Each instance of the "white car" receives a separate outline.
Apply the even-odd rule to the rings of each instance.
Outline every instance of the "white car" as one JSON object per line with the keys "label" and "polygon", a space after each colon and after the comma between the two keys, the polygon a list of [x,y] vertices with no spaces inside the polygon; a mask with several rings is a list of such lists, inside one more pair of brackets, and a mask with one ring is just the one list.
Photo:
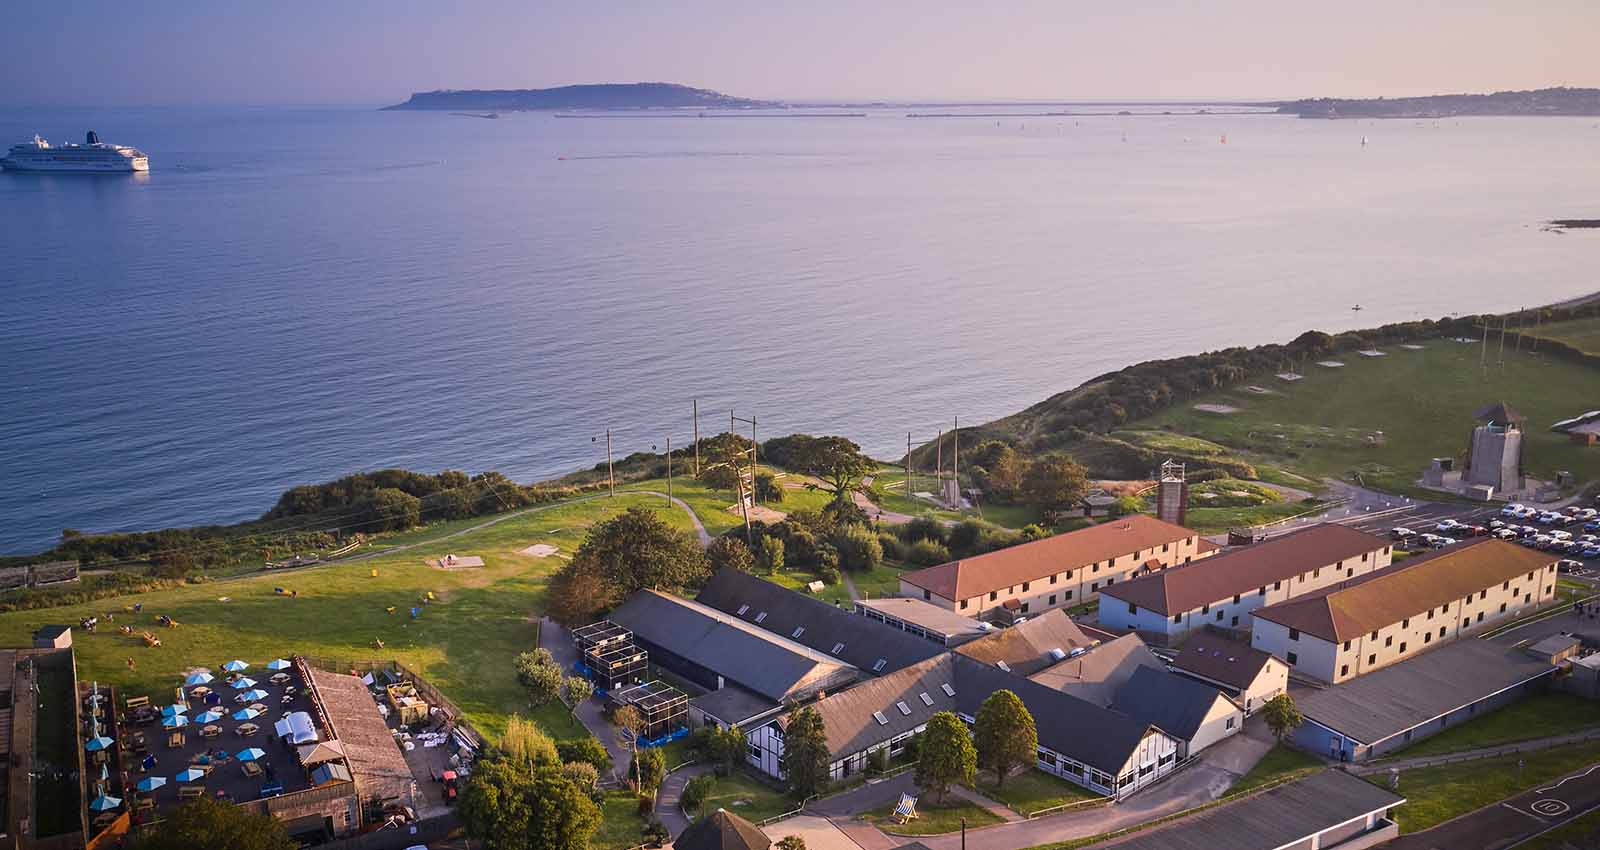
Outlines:
{"label": "white car", "polygon": [[1549,532],[1549,537],[1555,540],[1560,540],[1564,541],[1571,540],[1573,535],[1570,532],[1562,530],[1556,530]]}
{"label": "white car", "polygon": [[1503,528],[1495,532],[1494,531],[1494,536],[1503,540],[1516,540],[1520,537],[1517,532],[1508,528]]}

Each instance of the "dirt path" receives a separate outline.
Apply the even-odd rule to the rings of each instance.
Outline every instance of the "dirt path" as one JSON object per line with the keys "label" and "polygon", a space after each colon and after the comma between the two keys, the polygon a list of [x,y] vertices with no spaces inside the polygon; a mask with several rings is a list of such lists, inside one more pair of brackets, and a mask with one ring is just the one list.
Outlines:
{"label": "dirt path", "polygon": [[[869,499],[864,493],[857,491],[852,496],[854,504],[868,514],[868,516],[876,519],[881,523],[893,525],[910,522],[914,517],[906,514],[884,510]],[[873,476],[863,478],[862,483],[864,487],[870,487],[874,480]]]}

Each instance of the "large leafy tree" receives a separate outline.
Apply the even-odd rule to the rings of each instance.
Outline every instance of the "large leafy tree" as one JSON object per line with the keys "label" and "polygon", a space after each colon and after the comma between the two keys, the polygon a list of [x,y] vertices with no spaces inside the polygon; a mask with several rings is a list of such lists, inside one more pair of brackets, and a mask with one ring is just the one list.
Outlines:
{"label": "large leafy tree", "polygon": [[687,534],[673,529],[654,511],[636,506],[592,528],[570,562],[576,573],[591,568],[609,591],[622,597],[642,588],[676,591],[703,578],[707,570],[705,555],[696,541]]}
{"label": "large leafy tree", "polygon": [[1002,689],[991,694],[980,706],[975,718],[974,733],[978,763],[996,774],[997,787],[1002,787],[1007,774],[1016,768],[1033,764],[1037,759],[1037,733],[1034,719],[1019,697],[1011,691]]}
{"label": "large leafy tree", "polygon": [[531,703],[536,707],[549,704],[559,699],[564,681],[563,669],[556,663],[548,650],[542,647],[533,651],[520,653],[513,659],[518,679],[527,691]]}
{"label": "large leafy tree", "polygon": [[633,772],[636,778],[637,788],[640,792],[653,791],[659,787],[665,776],[667,767],[663,753],[659,748],[651,747],[643,749],[635,749],[633,757]]}
{"label": "large leafy tree", "polygon": [[586,850],[590,839],[601,823],[601,813],[583,789],[563,774],[562,766],[541,763],[533,764],[506,758],[490,758],[479,761],[463,788],[457,812],[469,835],[478,840],[486,850]]}
{"label": "large leafy tree", "polygon": [[821,715],[809,706],[800,709],[792,714],[784,731],[784,757],[785,775],[792,794],[798,799],[804,799],[821,792],[828,783],[831,756],[827,744],[825,727]]}
{"label": "large leafy tree", "polygon": [[877,466],[876,462],[861,452],[859,445],[843,437],[829,436],[816,438],[806,442],[796,453],[799,470],[818,478],[822,483],[811,487],[832,493],[834,502],[851,503],[853,493],[861,489],[863,478],[872,473]]}
{"label": "large leafy tree", "polygon": [[603,612],[614,606],[620,598],[616,591],[605,580],[596,561],[592,559],[586,562],[567,561],[551,578],[547,595],[547,611],[553,619],[569,627],[575,627],[595,622]]}
{"label": "large leafy tree", "polygon": [[1080,502],[1087,490],[1088,481],[1085,469],[1075,461],[1064,455],[1051,455],[1035,461],[1029,466],[1022,482],[1023,496],[1047,515],[1057,514],[1072,508]]}
{"label": "large leafy tree", "polygon": [[131,845],[136,850],[296,850],[298,843],[290,838],[283,823],[268,815],[254,813],[241,807],[203,797],[183,804],[168,812],[154,830],[143,835]]}
{"label": "large leafy tree", "polygon": [[1262,711],[1269,728],[1280,743],[1296,728],[1303,723],[1304,718],[1293,698],[1287,692],[1274,697],[1264,705]]}
{"label": "large leafy tree", "polygon": [[921,789],[935,793],[937,801],[942,801],[949,786],[955,783],[971,784],[975,779],[977,761],[977,752],[967,727],[957,716],[950,712],[939,712],[933,715],[920,739],[916,772],[916,783]]}
{"label": "large leafy tree", "polygon": [[711,569],[718,570],[729,568],[742,572],[751,572],[754,566],[754,557],[750,548],[742,539],[725,535],[714,539],[706,551],[706,557]]}

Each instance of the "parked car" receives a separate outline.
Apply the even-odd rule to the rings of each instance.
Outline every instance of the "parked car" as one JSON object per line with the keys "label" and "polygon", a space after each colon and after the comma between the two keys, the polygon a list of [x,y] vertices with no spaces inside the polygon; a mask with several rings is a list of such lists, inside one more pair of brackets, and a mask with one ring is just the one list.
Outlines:
{"label": "parked car", "polygon": [[1582,558],[1589,560],[1600,559],[1600,545],[1591,545],[1586,547],[1579,553]]}
{"label": "parked car", "polygon": [[1417,532],[1405,527],[1396,527],[1391,530],[1390,534],[1392,539],[1403,541],[1415,536]]}
{"label": "parked car", "polygon": [[1523,505],[1519,503],[1512,503],[1503,507],[1499,512],[1502,516],[1511,517],[1518,517],[1524,509]]}
{"label": "parked car", "polygon": [[1494,533],[1494,536],[1500,539],[1509,541],[1519,539],[1517,532],[1508,528],[1502,528]]}
{"label": "parked car", "polygon": [[1562,559],[1557,562],[1557,568],[1559,573],[1570,573],[1577,569],[1581,569],[1583,565],[1577,561],[1569,559]]}
{"label": "parked car", "polygon": [[1596,520],[1585,523],[1583,527],[1585,531],[1592,532],[1600,532],[1600,520]]}

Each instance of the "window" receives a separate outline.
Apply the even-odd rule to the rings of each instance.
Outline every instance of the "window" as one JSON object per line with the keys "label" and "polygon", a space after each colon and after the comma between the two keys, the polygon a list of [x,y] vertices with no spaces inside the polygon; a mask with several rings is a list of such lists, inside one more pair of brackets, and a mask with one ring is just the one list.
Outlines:
{"label": "window", "polygon": [[762,611],[754,618],[754,622],[761,623],[765,620],[767,616],[767,612]]}
{"label": "window", "polygon": [[1011,671],[1009,664],[1003,660],[1001,660],[996,662],[996,666],[1000,669],[1007,672]]}
{"label": "window", "polygon": [[1266,588],[1263,584],[1258,591],[1258,595],[1264,597],[1266,594]]}
{"label": "window", "polygon": [[1221,622],[1225,615],[1225,611],[1219,609],[1216,613],[1216,621]]}
{"label": "window", "polygon": [[1114,584],[1116,579],[1113,577],[1107,580],[1106,584],[1108,587]]}
{"label": "window", "polygon": [[1352,641],[1348,640],[1343,643],[1343,651],[1349,651],[1352,647]]}
{"label": "window", "polygon": [[1233,598],[1234,604],[1238,604],[1241,600],[1241,594],[1235,594]]}
{"label": "window", "polygon": [[1317,579],[1320,575],[1320,568],[1317,568],[1312,571],[1311,576],[1312,579]]}
{"label": "window", "polygon": [[1462,624],[1461,628],[1465,629],[1469,627],[1471,622],[1470,618],[1463,618]]}
{"label": "window", "polygon": [[1435,612],[1433,609],[1429,609],[1427,613],[1427,619],[1431,620],[1434,618]]}
{"label": "window", "polygon": [[989,594],[989,601],[997,601],[997,591],[991,591]]}
{"label": "window", "polygon": [[1052,606],[1057,605],[1057,595],[1053,594],[1048,597],[1048,604]]}
{"label": "window", "polygon": [[956,694],[952,686],[948,683],[944,683],[940,687],[946,695],[952,697]]}
{"label": "window", "polygon": [[1025,614],[1029,612],[1030,603],[1022,603],[1020,611]]}
{"label": "window", "polygon": [[1407,651],[1407,646],[1406,642],[1401,642],[1399,649],[1399,654],[1403,654]]}
{"label": "window", "polygon": [[1379,632],[1375,630],[1370,634],[1369,639],[1372,640],[1377,640]]}
{"label": "window", "polygon": [[1404,618],[1401,623],[1401,628],[1409,628],[1409,618]]}
{"label": "window", "polygon": [[1438,633],[1438,637],[1442,639],[1446,636],[1446,627],[1441,626]]}
{"label": "window", "polygon": [[960,604],[960,608],[964,610],[968,608],[969,604],[969,600],[961,600]]}
{"label": "window", "polygon": [[1349,671],[1349,664],[1341,665],[1339,676],[1342,677],[1347,676]]}
{"label": "window", "polygon": [[1181,623],[1182,613],[1173,615],[1172,622],[1175,624]]}
{"label": "window", "polygon": [[1480,601],[1486,599],[1487,594],[1487,590],[1480,591],[1478,596]]}
{"label": "window", "polygon": [[1022,592],[1028,592],[1030,587],[1030,582],[1023,582],[1021,588]]}
{"label": "window", "polygon": [[1201,614],[1208,614],[1210,611],[1210,604],[1204,604],[1201,610]]}
{"label": "window", "polygon": [[1161,550],[1163,552],[1168,552],[1169,550],[1170,543],[1163,543]]}
{"label": "window", "polygon": [[928,693],[923,692],[918,695],[925,706],[933,706],[933,699]]}
{"label": "window", "polygon": [[1369,553],[1364,553],[1361,557],[1362,562],[1367,562],[1369,557]]}
{"label": "window", "polygon": [[1231,626],[1237,627],[1240,619],[1238,615],[1234,615],[1231,619]]}
{"label": "window", "polygon": [[750,606],[746,604],[747,605],[741,605],[737,611],[737,616],[743,616],[749,610]]}
{"label": "window", "polygon": [[1058,575],[1050,575],[1050,584],[1055,585],[1058,581]]}
{"label": "window", "polygon": [[882,658],[876,660],[872,668],[872,672],[881,672],[887,664],[886,659],[880,659]]}
{"label": "window", "polygon": [[1552,586],[1548,585],[1547,585],[1545,589],[1545,594],[1550,594],[1552,591]]}
{"label": "window", "polygon": [[1233,729],[1235,725],[1235,718],[1230,716],[1226,721],[1226,725],[1225,728],[1229,729]]}
{"label": "window", "polygon": [[1354,576],[1354,568],[1350,568],[1346,570],[1346,575],[1348,579]]}
{"label": "window", "polygon": [[1508,580],[1503,583],[1502,588],[1504,590],[1508,590],[1509,588],[1509,580]]}
{"label": "window", "polygon": [[1275,581],[1273,585],[1273,590],[1277,590],[1281,589],[1282,582],[1281,581]]}
{"label": "window", "polygon": [[1424,633],[1423,637],[1425,645],[1431,642],[1432,636],[1432,632],[1428,633]]}
{"label": "window", "polygon": [[910,708],[903,700],[896,703],[897,708],[904,716],[908,716],[912,713]]}
{"label": "window", "polygon": [[792,638],[797,639],[803,635],[805,631],[805,627],[803,626],[795,628],[791,635]]}
{"label": "window", "polygon": [[1385,638],[1385,647],[1393,646],[1393,636],[1389,636]]}
{"label": "window", "polygon": [[834,645],[831,652],[836,655],[840,653],[845,647],[845,643],[839,642]]}
{"label": "window", "polygon": [[[923,590],[923,595],[924,601],[931,601],[931,592],[927,590]],[[965,607],[965,603],[964,601],[962,607]]]}
{"label": "window", "polygon": [[872,714],[873,718],[881,725],[888,726],[888,718],[880,711],[874,711]]}
{"label": "window", "polygon": [[1158,763],[1163,766],[1168,764],[1175,758],[1175,752],[1169,752],[1158,758]]}
{"label": "window", "polygon": [[1297,653],[1293,652],[1287,652],[1286,657],[1287,661],[1290,666],[1295,666],[1297,663]]}
{"label": "window", "polygon": [[1479,611],[1476,617],[1476,621],[1481,623],[1484,618],[1484,612]]}
{"label": "window", "polygon": [[1092,571],[1097,573],[1100,569],[1100,565],[1097,563],[1092,566]]}
{"label": "window", "polygon": [[1299,630],[1291,627],[1288,632],[1288,639],[1292,641],[1298,641],[1300,636]]}
{"label": "window", "polygon": [[1064,600],[1069,601],[1073,598],[1074,590],[1067,590],[1064,595]]}
{"label": "window", "polygon": [[1369,655],[1367,664],[1370,666],[1375,665],[1376,659],[1376,655],[1374,654]]}
{"label": "window", "polygon": [[1131,615],[1136,615],[1137,611],[1137,606],[1133,603],[1129,603],[1127,607],[1128,607],[1128,613]]}
{"label": "window", "polygon": [[1524,604],[1527,604],[1531,602],[1531,594],[1524,594]]}
{"label": "window", "polygon": [[1499,613],[1505,613],[1507,609],[1507,603],[1501,603],[1499,607]]}
{"label": "window", "polygon": [[1091,592],[1097,592],[1100,586],[1098,582],[1091,583]]}

